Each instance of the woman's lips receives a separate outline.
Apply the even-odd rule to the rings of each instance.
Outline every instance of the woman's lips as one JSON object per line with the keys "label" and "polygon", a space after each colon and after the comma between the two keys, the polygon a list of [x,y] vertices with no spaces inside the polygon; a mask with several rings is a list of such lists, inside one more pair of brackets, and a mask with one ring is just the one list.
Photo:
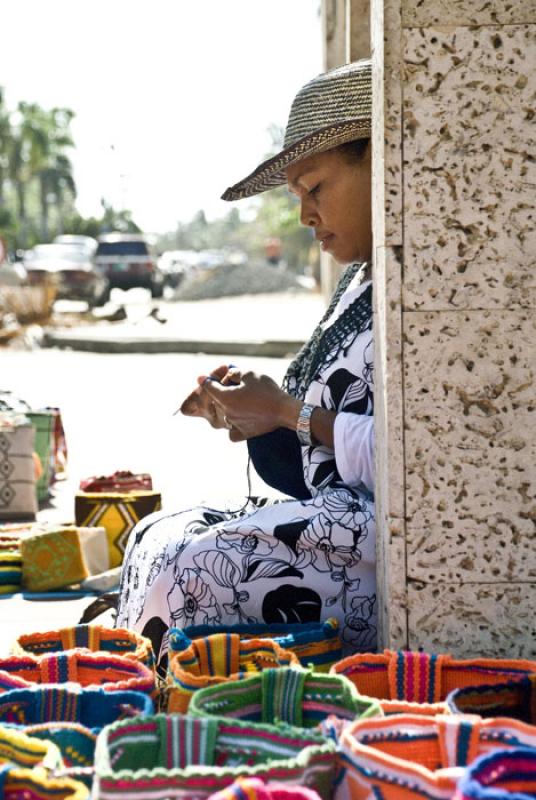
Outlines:
{"label": "woman's lips", "polygon": [[329,235],[322,237],[320,244],[321,244],[321,250],[326,251],[330,244],[332,239],[334,238],[334,234],[329,234]]}

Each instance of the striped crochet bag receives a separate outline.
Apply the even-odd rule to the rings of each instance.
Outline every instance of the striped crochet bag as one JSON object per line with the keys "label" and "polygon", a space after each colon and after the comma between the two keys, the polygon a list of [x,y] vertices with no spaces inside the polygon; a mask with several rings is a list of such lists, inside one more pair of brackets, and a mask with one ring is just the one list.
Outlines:
{"label": "striped crochet bag", "polygon": [[28,688],[37,684],[57,684],[72,682],[86,688],[94,688],[99,686],[108,691],[138,691],[153,695],[155,691],[155,677],[152,670],[135,660],[115,655],[108,655],[75,649],[62,653],[47,653],[41,656],[14,656],[0,659],[0,701],[2,692],[17,688]]}
{"label": "striped crochet bag", "polygon": [[239,777],[256,777],[314,788],[324,800],[331,798],[335,764],[335,743],[326,739],[319,733],[284,725],[265,725],[215,718],[196,719],[190,716],[171,714],[115,723],[103,729],[98,738],[96,747],[94,794],[101,800],[114,800],[127,797],[131,800],[161,800],[202,800],[232,784]]}
{"label": "striped crochet bag", "polygon": [[401,715],[396,717],[371,719],[352,723],[342,731],[340,739],[340,760],[343,770],[343,796],[353,799],[376,797],[388,800],[451,800],[466,766],[480,756],[505,747],[536,746],[536,728],[513,720],[499,719],[484,720],[472,715],[426,717],[414,715]]}
{"label": "striped crochet bag", "polygon": [[286,666],[300,666],[298,659],[292,652],[283,649],[271,639],[250,639],[242,640],[238,634],[218,634],[191,641],[179,629],[174,629],[171,634],[167,676],[168,712],[187,712],[192,694],[199,689],[233,680],[237,680],[267,668]]}
{"label": "striped crochet bag", "polygon": [[88,800],[90,793],[89,789],[82,783],[66,777],[52,778],[38,770],[14,767],[10,764],[0,765],[0,797],[4,800]]}
{"label": "striped crochet bag", "polygon": [[17,655],[34,655],[38,656],[48,653],[56,653],[78,648],[87,649],[94,652],[104,652],[133,659],[153,669],[155,661],[151,643],[149,639],[131,630],[124,628],[111,629],[103,626],[82,624],[51,631],[30,633],[19,636],[12,647],[12,654]]}
{"label": "striped crochet bag", "polygon": [[295,786],[285,786],[284,784],[271,782],[267,784],[263,781],[257,778],[239,778],[230,786],[210,796],[209,800],[320,800],[318,793],[314,790],[303,787]]}
{"label": "striped crochet bag", "polygon": [[22,579],[22,558],[20,546],[9,548],[2,548],[0,544],[0,594],[11,594],[20,591]]}
{"label": "striped crochet bag", "polygon": [[298,727],[311,728],[316,726],[331,714],[348,721],[382,714],[377,700],[359,696],[354,686],[343,677],[313,673],[309,670],[281,667],[276,669],[265,669],[259,674],[236,681],[232,681],[204,688],[194,693],[188,711],[193,716],[214,716],[273,724],[278,720]]}
{"label": "striped crochet bag", "polygon": [[257,639],[266,638],[274,639],[282,648],[293,651],[304,667],[312,666],[316,672],[325,672],[342,657],[342,642],[340,636],[338,621],[334,618],[330,618],[324,622],[256,624],[247,624],[225,625],[213,627],[208,625],[189,626],[182,631],[191,640],[219,633],[238,634],[242,639],[253,638]]}
{"label": "striped crochet bag", "polygon": [[0,764],[9,763],[14,766],[25,768],[41,767],[49,771],[63,768],[62,756],[57,746],[51,741],[41,741],[18,729],[0,726]]}
{"label": "striped crochet bag", "polygon": [[332,668],[331,673],[345,675],[354,683],[360,693],[381,699],[423,703],[437,703],[445,700],[448,694],[456,688],[501,683],[510,679],[523,677],[531,673],[536,673],[536,662],[526,660],[486,659],[457,660],[448,655],[434,655],[417,652],[393,651],[385,650],[383,654],[356,654],[340,661]]}
{"label": "striped crochet bag", "polygon": [[101,689],[83,689],[72,684],[67,687],[49,685],[30,689],[19,689],[10,691],[0,696],[0,731],[10,730],[5,724],[13,726],[11,730],[19,736],[25,734],[41,747],[50,741],[57,748],[70,775],[74,768],[92,768],[97,735],[104,726],[116,721],[135,716],[149,716],[155,711],[151,698],[139,692],[122,691],[108,692]]}
{"label": "striped crochet bag", "polygon": [[468,767],[458,784],[453,800],[533,800],[536,796],[536,750],[528,748],[516,748],[511,750],[499,750],[491,754],[481,757]]}
{"label": "striped crochet bag", "polygon": [[447,699],[447,703],[452,713],[466,713],[477,714],[485,718],[494,717],[507,717],[531,724],[536,726],[536,674],[532,674],[524,678],[493,685],[487,685],[457,689],[450,693]]}

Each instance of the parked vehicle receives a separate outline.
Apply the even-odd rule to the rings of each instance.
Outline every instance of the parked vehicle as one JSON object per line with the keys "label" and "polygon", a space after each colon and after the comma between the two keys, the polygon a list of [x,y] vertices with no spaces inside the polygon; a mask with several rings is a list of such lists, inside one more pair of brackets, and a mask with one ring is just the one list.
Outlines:
{"label": "parked vehicle", "polygon": [[46,282],[53,282],[57,288],[57,299],[86,300],[90,306],[102,305],[109,299],[109,282],[106,276],[96,268],[94,263],[85,251],[79,247],[68,244],[52,244],[40,244],[25,253],[23,264],[28,276],[28,284],[34,285]]}
{"label": "parked vehicle", "polygon": [[164,275],[158,265],[156,256],[153,252],[147,237],[139,234],[131,234],[113,233],[99,237],[95,258],[96,266],[109,278],[110,286],[125,289],[141,287],[150,289],[152,297],[158,298],[163,296],[164,282]]}
{"label": "parked vehicle", "polygon": [[54,243],[61,244],[68,244],[75,248],[79,248],[87,252],[90,257],[94,255],[98,243],[96,239],[90,236],[73,234],[62,234],[54,237]]}

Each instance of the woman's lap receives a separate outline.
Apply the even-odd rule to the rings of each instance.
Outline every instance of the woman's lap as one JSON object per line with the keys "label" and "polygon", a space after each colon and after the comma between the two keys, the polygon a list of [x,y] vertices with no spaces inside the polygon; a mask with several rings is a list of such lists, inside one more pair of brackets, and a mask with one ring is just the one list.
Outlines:
{"label": "woman's lap", "polygon": [[164,637],[164,652],[167,639],[165,632],[171,626],[183,628],[192,624],[229,624],[243,622],[304,622],[337,617],[345,644],[350,651],[374,649],[376,640],[374,504],[368,498],[348,489],[332,489],[311,500],[291,500],[280,502],[252,501],[239,514],[203,506],[174,513],[156,513],[140,521],[130,536],[123,567],[118,624],[143,632],[157,643]]}

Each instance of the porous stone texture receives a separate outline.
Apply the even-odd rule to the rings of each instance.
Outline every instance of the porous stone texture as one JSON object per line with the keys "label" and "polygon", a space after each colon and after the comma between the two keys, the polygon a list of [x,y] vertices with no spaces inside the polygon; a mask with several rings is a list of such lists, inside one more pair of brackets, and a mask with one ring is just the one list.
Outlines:
{"label": "porous stone texture", "polygon": [[534,125],[536,86],[536,0],[474,4],[466,0],[372,0],[374,196],[377,485],[378,577],[381,645],[467,655],[536,657],[534,610],[536,603],[536,314],[536,228],[534,221],[536,130]]}
{"label": "porous stone texture", "polygon": [[536,185],[536,127],[535,123],[536,69],[536,25],[513,25],[499,27],[404,30],[404,225],[405,257],[404,307],[408,309],[507,308],[536,306],[536,215],[534,201]]}
{"label": "porous stone texture", "polygon": [[377,399],[375,410],[376,436],[384,445],[377,449],[376,485],[380,487],[376,494],[376,523],[381,533],[378,537],[378,605],[380,621],[380,646],[406,647],[407,633],[406,553],[403,443],[401,291],[402,271],[402,248],[384,247],[376,250],[374,263],[375,357],[376,370],[375,395]]}
{"label": "porous stone texture", "polygon": [[440,583],[429,585],[409,583],[409,648],[417,650],[420,646],[427,652],[439,653],[448,650],[461,657],[522,658],[536,660],[536,629],[534,625],[534,599],[536,595],[536,583],[446,584]]}
{"label": "porous stone texture", "polygon": [[536,461],[536,319],[531,311],[408,313],[403,314],[404,346],[404,381],[405,459],[408,577],[427,581],[446,581],[536,580],[536,485],[534,465]]}
{"label": "porous stone texture", "polygon": [[437,25],[448,26],[478,26],[495,24],[502,26],[523,23],[536,23],[536,0],[487,0],[477,3],[473,0],[432,0],[404,0],[403,7],[403,26],[408,27],[429,27]]}

